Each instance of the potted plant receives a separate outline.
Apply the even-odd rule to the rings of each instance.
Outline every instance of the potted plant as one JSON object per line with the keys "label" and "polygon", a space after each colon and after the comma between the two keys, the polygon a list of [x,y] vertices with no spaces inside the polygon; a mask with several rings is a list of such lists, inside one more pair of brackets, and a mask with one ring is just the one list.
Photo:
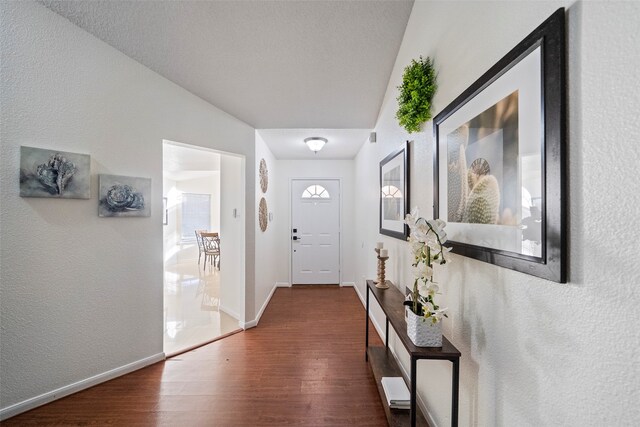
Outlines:
{"label": "potted plant", "polygon": [[413,267],[414,275],[414,283],[408,300],[404,302],[407,320],[407,333],[416,346],[429,347],[442,347],[442,318],[447,317],[446,308],[441,308],[435,301],[435,296],[439,294],[439,288],[433,279],[433,264],[445,265],[449,260],[445,257],[451,249],[443,246],[446,241],[446,234],[444,230],[446,223],[440,219],[430,220],[420,217],[418,209],[414,209],[405,219],[405,223],[410,227],[410,236],[408,240],[414,257]]}
{"label": "potted plant", "polygon": [[430,57],[424,58],[421,55],[418,60],[413,59],[409,65],[405,68],[402,79],[402,83],[398,88],[400,92],[397,98],[398,104],[398,109],[396,115],[400,125],[409,133],[418,132],[422,123],[428,121],[431,117],[431,103],[434,95],[437,89],[436,74],[433,62]]}

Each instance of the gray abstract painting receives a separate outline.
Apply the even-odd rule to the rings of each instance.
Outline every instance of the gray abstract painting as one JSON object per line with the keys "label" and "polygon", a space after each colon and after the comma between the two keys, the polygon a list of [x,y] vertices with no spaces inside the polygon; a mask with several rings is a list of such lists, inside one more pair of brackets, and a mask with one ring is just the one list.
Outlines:
{"label": "gray abstract painting", "polygon": [[129,177],[125,176],[107,175],[99,175],[99,217],[150,217],[151,213],[150,208],[151,179],[147,178]]}
{"label": "gray abstract painting", "polygon": [[89,155],[22,146],[20,150],[20,197],[71,198],[90,199],[90,159]]}

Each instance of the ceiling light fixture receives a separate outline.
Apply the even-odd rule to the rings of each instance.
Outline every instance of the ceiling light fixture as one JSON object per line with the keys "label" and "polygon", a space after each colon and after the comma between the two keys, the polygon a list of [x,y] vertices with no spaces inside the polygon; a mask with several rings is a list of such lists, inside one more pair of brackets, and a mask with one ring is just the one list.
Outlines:
{"label": "ceiling light fixture", "polygon": [[322,149],[323,147],[328,141],[326,138],[320,137],[309,137],[304,139],[304,143],[308,146],[309,149],[315,153],[316,153]]}

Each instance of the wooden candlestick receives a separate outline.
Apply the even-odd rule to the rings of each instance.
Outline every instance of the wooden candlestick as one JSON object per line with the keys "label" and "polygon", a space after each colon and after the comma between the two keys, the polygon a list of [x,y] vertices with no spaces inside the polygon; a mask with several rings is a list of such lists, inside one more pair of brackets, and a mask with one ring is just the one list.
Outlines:
{"label": "wooden candlestick", "polygon": [[377,267],[377,272],[378,276],[376,281],[374,281],[376,287],[380,289],[386,289],[390,287],[386,280],[385,273],[385,263],[389,256],[381,257],[379,248],[374,249],[378,256],[377,257],[378,262]]}

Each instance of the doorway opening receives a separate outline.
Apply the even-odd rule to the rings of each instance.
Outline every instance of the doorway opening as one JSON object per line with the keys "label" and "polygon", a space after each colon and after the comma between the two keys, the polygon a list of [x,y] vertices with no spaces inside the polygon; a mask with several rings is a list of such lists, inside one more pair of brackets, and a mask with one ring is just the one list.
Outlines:
{"label": "doorway opening", "polygon": [[296,285],[337,285],[341,284],[340,269],[341,254],[340,227],[341,186],[339,179],[292,179],[291,187],[291,284]]}
{"label": "doorway opening", "polygon": [[163,144],[163,211],[164,321],[163,345],[165,354],[169,357],[197,347],[241,330],[240,326],[244,321],[244,225],[239,214],[244,208],[244,157],[165,140]]}

